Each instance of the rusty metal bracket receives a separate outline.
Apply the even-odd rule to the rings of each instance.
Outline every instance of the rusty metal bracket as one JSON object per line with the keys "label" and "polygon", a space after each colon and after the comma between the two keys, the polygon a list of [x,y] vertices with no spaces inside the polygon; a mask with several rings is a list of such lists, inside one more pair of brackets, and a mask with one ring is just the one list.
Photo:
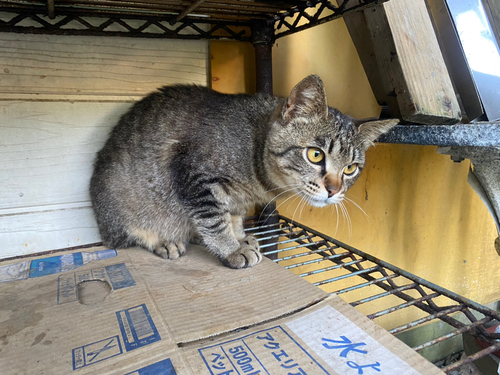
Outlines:
{"label": "rusty metal bracket", "polygon": [[[458,162],[468,158],[471,162],[472,166],[469,172],[468,181],[487,207],[495,222],[499,236],[500,234],[500,147],[466,147],[453,146],[449,147],[439,147],[437,153],[450,155],[452,160]],[[495,249],[500,256],[500,236],[495,239]]]}

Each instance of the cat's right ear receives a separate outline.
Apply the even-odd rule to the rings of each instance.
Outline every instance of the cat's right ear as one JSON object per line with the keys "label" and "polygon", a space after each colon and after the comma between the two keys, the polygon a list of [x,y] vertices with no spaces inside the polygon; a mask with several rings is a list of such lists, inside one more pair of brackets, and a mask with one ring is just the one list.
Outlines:
{"label": "cat's right ear", "polygon": [[299,117],[303,117],[318,116],[326,118],[328,114],[328,109],[325,89],[322,80],[317,75],[312,75],[305,78],[294,87],[283,108],[282,113],[283,119],[288,123],[293,119]]}
{"label": "cat's right ear", "polygon": [[399,119],[393,119],[375,120],[372,118],[370,119],[358,120],[354,120],[355,125],[358,130],[359,134],[361,134],[365,140],[368,147],[381,135],[387,132],[399,123]]}

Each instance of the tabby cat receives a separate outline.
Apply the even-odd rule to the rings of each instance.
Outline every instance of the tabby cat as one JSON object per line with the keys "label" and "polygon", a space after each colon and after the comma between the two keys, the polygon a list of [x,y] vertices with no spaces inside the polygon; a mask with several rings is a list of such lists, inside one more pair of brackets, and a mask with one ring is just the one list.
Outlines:
{"label": "tabby cat", "polygon": [[229,95],[216,92],[204,87],[181,85],[163,87],[135,104],[118,122],[102,150],[98,153],[90,186],[90,192],[97,221],[104,244],[112,248],[143,247],[164,258],[175,259],[182,255],[188,242],[198,239],[229,268],[242,268],[254,266],[262,260],[256,238],[245,235],[241,219],[252,205],[267,203],[285,190],[303,197],[312,205],[319,207],[342,202],[346,192],[358,177],[365,163],[365,151],[377,137],[395,125],[397,120],[372,121],[358,124],[350,117],[328,106],[323,81],[317,76],[308,76],[295,87],[287,99],[263,94],[249,95]]}

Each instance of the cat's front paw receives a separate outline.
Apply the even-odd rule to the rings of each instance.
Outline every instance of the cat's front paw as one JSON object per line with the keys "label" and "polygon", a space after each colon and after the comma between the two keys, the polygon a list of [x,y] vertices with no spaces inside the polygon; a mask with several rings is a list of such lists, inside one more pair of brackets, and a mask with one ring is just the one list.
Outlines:
{"label": "cat's front paw", "polygon": [[157,247],[154,251],[155,254],[165,259],[171,259],[171,260],[179,258],[180,256],[184,254],[186,250],[184,244],[180,243],[176,243],[170,242],[172,243],[166,243],[162,245]]}
{"label": "cat's front paw", "polygon": [[259,250],[259,246],[257,240],[250,235],[242,240],[239,248],[222,261],[228,267],[237,269],[244,268],[252,267],[259,263],[262,259],[262,255]]}

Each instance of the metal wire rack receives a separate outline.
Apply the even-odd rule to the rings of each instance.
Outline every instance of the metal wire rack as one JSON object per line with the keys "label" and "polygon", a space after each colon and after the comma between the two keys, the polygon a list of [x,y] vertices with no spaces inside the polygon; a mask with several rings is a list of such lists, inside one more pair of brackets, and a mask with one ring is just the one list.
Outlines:
{"label": "metal wire rack", "polygon": [[452,339],[460,338],[462,334],[467,333],[492,345],[474,354],[442,368],[446,374],[468,363],[483,357],[500,349],[500,334],[487,332],[486,327],[500,323],[500,315],[495,311],[465,298],[370,255],[280,215],[260,219],[257,215],[246,222],[246,233],[258,238],[263,254],[317,286],[330,293],[338,295],[367,316],[385,328],[392,334],[397,335],[421,325],[440,320],[448,328],[446,333],[438,332],[437,336],[413,346],[414,350],[425,356],[425,351],[432,350]]}

